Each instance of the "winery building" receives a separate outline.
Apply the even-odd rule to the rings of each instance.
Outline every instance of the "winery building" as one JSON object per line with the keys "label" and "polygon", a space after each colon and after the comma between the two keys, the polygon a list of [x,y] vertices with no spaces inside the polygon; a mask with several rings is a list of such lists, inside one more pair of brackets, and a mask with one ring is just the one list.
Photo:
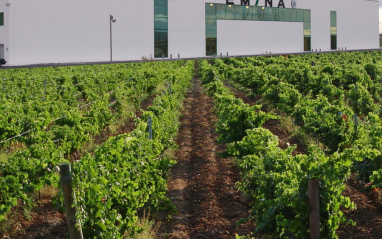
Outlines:
{"label": "winery building", "polygon": [[355,50],[379,48],[379,5],[378,0],[166,0],[0,0],[0,58],[5,58],[10,65],[49,63],[119,61],[140,60],[149,58],[186,58],[227,55],[248,55],[278,53],[297,53],[310,51]]}

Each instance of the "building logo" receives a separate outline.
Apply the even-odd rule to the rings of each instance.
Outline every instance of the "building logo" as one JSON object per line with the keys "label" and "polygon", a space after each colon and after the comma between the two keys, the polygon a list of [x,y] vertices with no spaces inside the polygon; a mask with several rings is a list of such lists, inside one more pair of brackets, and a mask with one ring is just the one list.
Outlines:
{"label": "building logo", "polygon": [[[249,6],[250,4],[250,0],[241,0],[241,5],[244,5]],[[226,4],[230,5],[234,5],[234,0],[226,0]],[[257,1],[258,3],[258,0]]]}
{"label": "building logo", "polygon": [[[273,0],[264,0],[265,2],[265,7],[273,7]],[[277,7],[280,8],[280,7],[285,8],[284,0],[278,0],[278,2]],[[241,0],[241,5],[250,6],[250,0]],[[234,5],[234,0],[226,0],[226,4],[230,5]],[[292,0],[292,7],[294,8],[296,5],[295,0]],[[259,0],[256,0],[255,6],[258,6],[259,2]]]}
{"label": "building logo", "polygon": [[291,3],[292,8],[296,8],[297,6],[297,4],[296,0],[292,0]]}

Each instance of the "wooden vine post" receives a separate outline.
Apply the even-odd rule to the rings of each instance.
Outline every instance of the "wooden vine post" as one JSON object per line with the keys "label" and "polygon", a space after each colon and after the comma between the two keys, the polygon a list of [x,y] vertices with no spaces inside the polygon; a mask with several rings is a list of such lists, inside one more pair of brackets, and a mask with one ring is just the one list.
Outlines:
{"label": "wooden vine post", "polygon": [[309,180],[308,187],[309,198],[310,212],[309,218],[310,230],[310,239],[319,239],[320,237],[320,211],[319,204],[320,206],[319,193],[319,181],[317,180]]}
{"label": "wooden vine post", "polygon": [[71,165],[68,163],[67,163],[60,164],[61,188],[62,187],[65,209],[66,216],[69,235],[69,239],[83,239],[82,229],[76,227],[76,209],[73,205],[74,198],[73,193],[72,184]]}

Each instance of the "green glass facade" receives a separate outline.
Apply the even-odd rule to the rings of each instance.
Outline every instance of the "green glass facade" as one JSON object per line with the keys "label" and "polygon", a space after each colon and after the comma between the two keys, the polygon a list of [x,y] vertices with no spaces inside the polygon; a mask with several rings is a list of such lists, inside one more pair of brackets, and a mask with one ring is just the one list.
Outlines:
{"label": "green glass facade", "polygon": [[4,14],[2,11],[0,14],[0,26],[4,26]]}
{"label": "green glass facade", "polygon": [[155,58],[165,56],[163,57],[168,57],[168,0],[154,0],[154,54]]}
{"label": "green glass facade", "polygon": [[336,11],[331,11],[330,14],[330,25],[331,43],[331,50],[336,50],[337,48],[337,16]]}
{"label": "green glass facade", "polygon": [[309,52],[311,49],[311,17],[310,10],[305,9],[283,8],[263,7],[255,6],[233,5],[210,3],[206,3],[205,7],[206,11],[206,54],[208,57],[217,53],[217,20],[236,20],[259,21],[269,21],[292,22],[302,22],[304,27],[304,50]]}

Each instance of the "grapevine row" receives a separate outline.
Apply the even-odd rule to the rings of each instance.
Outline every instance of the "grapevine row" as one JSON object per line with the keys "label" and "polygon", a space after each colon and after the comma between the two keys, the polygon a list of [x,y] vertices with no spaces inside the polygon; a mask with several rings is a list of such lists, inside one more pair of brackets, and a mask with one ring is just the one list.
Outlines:
{"label": "grapevine row", "polygon": [[353,162],[352,172],[365,182],[371,184],[373,188],[382,187],[382,154],[380,145],[381,139],[380,135],[382,129],[381,122],[382,110],[381,106],[382,86],[381,78],[382,72],[380,61],[381,52],[356,52],[352,53],[322,54],[318,55],[262,58],[225,59],[225,61],[217,60],[213,63],[217,72],[227,79],[233,80],[252,90],[254,95],[262,96],[263,100],[283,111],[294,118],[294,123],[300,126],[305,132],[326,145],[328,154],[339,152],[345,153]]}
{"label": "grapevine row", "polygon": [[[327,157],[325,152],[318,147],[310,146],[308,155],[292,155],[295,146],[290,146],[286,149],[280,149],[277,137],[268,130],[260,127],[266,120],[275,117],[260,111],[260,105],[250,107],[232,94],[217,77],[216,70],[205,61],[201,61],[200,66],[206,87],[215,99],[219,116],[217,127],[222,139],[231,139],[222,141],[229,144],[227,151],[228,155],[239,159],[238,164],[242,172],[242,180],[239,187],[252,201],[252,216],[256,223],[256,232],[265,233],[277,237],[309,238],[309,219],[308,182],[311,178],[320,180],[321,204],[321,226],[322,236],[326,238],[336,238],[335,231],[341,222],[346,220],[340,210],[340,206],[350,208],[354,206],[348,198],[341,195],[344,188],[343,182],[350,173],[350,166],[352,162],[343,154],[337,153]],[[246,127],[237,127],[245,121]],[[238,112],[248,112],[239,115]]]}
{"label": "grapevine row", "polygon": [[[31,69],[11,72],[5,71],[8,80],[4,88],[10,89],[1,95],[4,104],[1,104],[0,139],[4,139],[24,131],[32,131],[31,132],[6,142],[1,146],[5,151],[7,145],[16,146],[16,150],[6,153],[7,157],[0,162],[0,221],[6,219],[8,212],[21,201],[25,203],[30,203],[34,192],[41,189],[45,185],[56,185],[58,181],[56,167],[63,159],[67,159],[104,128],[117,119],[133,113],[127,110],[132,103],[137,104],[142,96],[151,94],[154,89],[168,79],[168,72],[182,64],[178,62],[165,64],[151,63],[135,67],[127,67],[120,65],[100,68],[101,72],[97,73],[95,69],[100,66],[88,67],[92,73],[76,72],[77,68],[65,68],[45,70],[37,69]],[[35,83],[31,80],[25,81],[24,71],[28,72],[29,78],[40,77],[42,73],[55,76],[54,72],[58,71],[57,78],[51,79],[51,84],[44,89],[37,89],[41,91],[39,95],[35,96],[36,92],[25,85]],[[78,107],[79,103],[84,107]]]}
{"label": "grapevine row", "polygon": [[[142,118],[136,120],[137,128],[130,133],[111,138],[98,149],[93,155],[89,155],[74,164],[74,186],[77,200],[75,204],[79,210],[77,216],[79,223],[84,229],[84,237],[89,238],[122,238],[140,230],[135,227],[138,217],[138,212],[147,207],[154,209],[168,207],[169,200],[166,196],[166,175],[174,162],[164,155],[164,151],[175,147],[174,138],[177,132],[179,124],[180,109],[186,92],[190,86],[190,80],[193,74],[193,62],[187,62],[185,66],[174,71],[171,80],[171,87],[155,98],[153,104],[144,112]],[[150,116],[153,122],[153,133],[152,140],[149,139],[147,123]]]}

